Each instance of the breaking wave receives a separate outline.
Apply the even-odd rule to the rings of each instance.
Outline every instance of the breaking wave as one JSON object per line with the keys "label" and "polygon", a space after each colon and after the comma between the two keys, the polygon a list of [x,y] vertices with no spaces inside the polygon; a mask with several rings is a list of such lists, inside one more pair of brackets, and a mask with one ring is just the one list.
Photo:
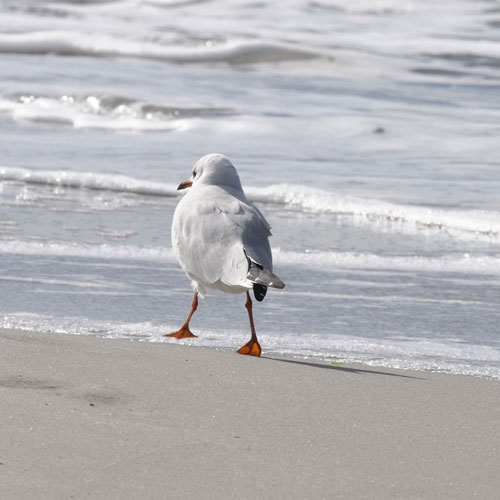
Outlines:
{"label": "breaking wave", "polygon": [[[453,237],[477,238],[497,241],[500,237],[500,215],[497,211],[477,210],[451,210],[432,207],[403,205],[377,200],[352,197],[306,186],[280,184],[262,188],[250,187],[245,190],[251,201],[282,206],[287,209],[297,210],[310,213],[344,215],[363,220],[375,226],[381,223],[418,230],[425,229],[433,231],[442,231]],[[0,167],[0,181],[14,181],[23,183],[139,194],[140,195],[173,197],[178,196],[175,185],[160,182],[136,179],[128,176],[57,170],[52,171],[36,170],[14,167]]]}
{"label": "breaking wave", "polygon": [[62,170],[35,170],[13,167],[0,167],[0,181],[12,181],[21,182],[27,184],[34,184],[50,186],[59,186],[73,188],[80,188],[103,191],[107,191],[155,196],[164,196],[173,197],[177,195],[176,187],[172,185],[151,181],[141,180],[121,175],[101,174],[89,172],[74,172]]}
{"label": "breaking wave", "polygon": [[498,212],[482,210],[448,210],[433,207],[402,205],[377,200],[365,199],[348,196],[340,196],[330,192],[314,188],[285,184],[272,186],[262,189],[247,189],[249,197],[255,201],[279,204],[314,213],[324,213],[341,214],[364,218],[370,221],[397,224],[411,225],[417,228],[446,231],[453,235],[473,236],[495,239],[500,238],[500,216]]}
{"label": "breaking wave", "polygon": [[249,41],[245,40],[237,41],[231,41],[215,44],[188,46],[163,45],[145,41],[140,41],[104,35],[77,33],[62,31],[41,31],[25,33],[9,33],[0,35],[0,53],[17,54],[54,54],[66,56],[119,57],[137,58],[177,63],[208,63],[219,62],[233,64],[245,64],[268,63],[290,60],[310,59],[318,55],[292,45],[275,42]]}

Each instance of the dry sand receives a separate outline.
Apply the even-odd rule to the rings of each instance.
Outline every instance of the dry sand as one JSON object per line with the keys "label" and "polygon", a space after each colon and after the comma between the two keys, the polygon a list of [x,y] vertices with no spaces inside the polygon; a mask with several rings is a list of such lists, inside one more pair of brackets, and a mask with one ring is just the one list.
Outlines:
{"label": "dry sand", "polygon": [[371,368],[363,366],[332,366],[288,359],[252,358],[226,352],[168,344],[153,344],[0,329],[0,496],[1,500],[116,499],[350,499],[500,499],[500,382],[469,377]]}

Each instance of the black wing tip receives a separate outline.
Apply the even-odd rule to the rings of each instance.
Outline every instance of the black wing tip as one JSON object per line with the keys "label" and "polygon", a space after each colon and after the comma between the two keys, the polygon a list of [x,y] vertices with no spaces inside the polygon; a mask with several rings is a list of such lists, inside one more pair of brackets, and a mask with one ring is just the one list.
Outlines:
{"label": "black wing tip", "polygon": [[253,290],[255,298],[259,302],[263,300],[267,292],[267,286],[265,285],[254,283],[253,286]]}

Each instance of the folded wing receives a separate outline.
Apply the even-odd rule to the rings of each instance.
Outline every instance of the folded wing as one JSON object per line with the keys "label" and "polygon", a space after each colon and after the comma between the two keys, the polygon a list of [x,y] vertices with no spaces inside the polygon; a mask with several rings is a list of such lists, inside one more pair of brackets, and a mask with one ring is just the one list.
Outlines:
{"label": "folded wing", "polygon": [[217,186],[208,186],[194,196],[186,196],[180,203],[189,203],[189,210],[176,210],[172,234],[172,243],[183,268],[190,278],[202,284],[210,286],[220,282],[223,286],[251,288],[257,285],[256,297],[265,295],[265,287],[270,286],[283,289],[284,284],[272,271],[272,255],[268,239],[271,234],[269,225],[259,210],[245,199],[241,199]]}

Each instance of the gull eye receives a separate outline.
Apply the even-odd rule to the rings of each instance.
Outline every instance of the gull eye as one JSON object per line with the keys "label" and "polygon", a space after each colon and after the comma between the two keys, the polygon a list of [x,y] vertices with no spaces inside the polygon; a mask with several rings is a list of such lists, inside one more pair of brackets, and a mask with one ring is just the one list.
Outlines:
{"label": "gull eye", "polygon": [[193,169],[192,174],[193,180],[196,176],[196,171],[194,170]]}

